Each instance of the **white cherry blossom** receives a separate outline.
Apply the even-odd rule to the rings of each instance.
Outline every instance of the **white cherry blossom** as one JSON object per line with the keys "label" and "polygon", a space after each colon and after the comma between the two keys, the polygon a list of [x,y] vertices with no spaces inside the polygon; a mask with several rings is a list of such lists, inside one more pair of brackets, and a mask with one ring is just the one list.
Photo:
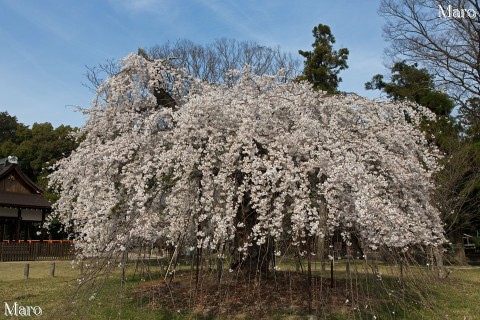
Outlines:
{"label": "white cherry blossom", "polygon": [[[345,236],[354,232],[365,245],[403,247],[418,244],[438,244],[444,241],[442,226],[437,209],[429,202],[433,186],[430,177],[437,169],[438,151],[428,143],[418,126],[423,117],[431,117],[428,111],[402,103],[372,101],[355,95],[329,95],[313,90],[309,83],[281,82],[274,76],[254,76],[247,69],[236,73],[239,79],[233,86],[209,85],[192,78],[183,71],[171,68],[166,61],[148,61],[138,55],[130,55],[121,62],[122,70],[102,86],[88,113],[89,119],[78,135],[81,144],[69,157],[60,161],[49,179],[60,195],[54,209],[62,222],[71,229],[83,254],[97,254],[106,250],[124,250],[135,243],[160,241],[176,245],[184,239],[199,247],[217,249],[234,239],[239,230],[247,229],[248,235],[236,250],[241,251],[253,243],[262,244],[269,239],[287,239],[297,244],[309,236],[322,236],[340,229]],[[154,93],[160,86],[176,100],[175,108],[157,105]],[[254,224],[250,227],[240,212],[246,201],[256,214]]]}

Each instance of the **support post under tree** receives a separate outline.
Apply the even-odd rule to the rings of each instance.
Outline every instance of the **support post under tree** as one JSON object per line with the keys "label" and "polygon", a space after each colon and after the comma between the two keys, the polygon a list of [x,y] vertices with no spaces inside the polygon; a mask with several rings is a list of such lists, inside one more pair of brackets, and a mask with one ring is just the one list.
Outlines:
{"label": "support post under tree", "polygon": [[334,256],[331,260],[330,265],[330,288],[334,289]]}
{"label": "support post under tree", "polygon": [[307,275],[308,283],[308,310],[309,314],[313,313],[312,312],[312,301],[313,297],[312,290],[312,279],[311,260],[312,259],[311,252],[311,237],[308,237],[307,244],[307,263],[308,277]]}

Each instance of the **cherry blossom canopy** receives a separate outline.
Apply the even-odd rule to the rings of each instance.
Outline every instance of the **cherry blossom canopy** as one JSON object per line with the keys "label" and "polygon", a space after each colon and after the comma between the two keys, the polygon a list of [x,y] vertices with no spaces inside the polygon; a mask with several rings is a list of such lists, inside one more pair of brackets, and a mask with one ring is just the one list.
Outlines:
{"label": "cherry blossom canopy", "polygon": [[[437,169],[438,151],[428,143],[418,126],[423,117],[431,117],[428,111],[405,103],[379,102],[352,95],[329,95],[313,90],[309,83],[281,82],[277,76],[254,76],[247,70],[232,73],[233,85],[211,85],[192,78],[183,71],[169,67],[168,61],[149,61],[133,53],[121,61],[122,70],[100,88],[86,125],[78,134],[81,142],[77,150],[59,163],[50,180],[61,195],[54,208],[65,225],[74,227],[78,245],[84,252],[93,253],[105,250],[122,250],[135,241],[164,241],[176,244],[184,238],[200,247],[215,249],[232,240],[239,231],[247,229],[247,236],[238,248],[240,252],[253,243],[262,244],[267,238],[288,239],[298,244],[310,236],[323,236],[339,229],[346,236],[353,233],[366,245],[374,248],[380,245],[403,247],[415,244],[438,244],[444,240],[442,226],[437,209],[430,202],[431,176]],[[174,108],[159,104],[156,94],[160,89],[169,93],[176,103]],[[253,225],[248,224],[241,212],[247,202],[250,211],[256,213]]]}

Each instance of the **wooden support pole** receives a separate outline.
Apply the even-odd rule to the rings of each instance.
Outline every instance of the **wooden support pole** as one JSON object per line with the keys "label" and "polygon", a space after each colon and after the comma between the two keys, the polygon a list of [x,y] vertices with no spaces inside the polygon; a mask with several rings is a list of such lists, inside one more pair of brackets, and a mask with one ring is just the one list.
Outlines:
{"label": "wooden support pole", "polygon": [[121,279],[122,287],[126,281],[126,270],[128,258],[128,254],[125,250],[123,253],[122,262],[122,277]]}
{"label": "wooden support pole", "polygon": [[332,258],[330,265],[330,288],[334,288],[334,261]]}
{"label": "wooden support pole", "polygon": [[220,289],[221,277],[222,279],[223,264],[222,253],[217,259],[217,284]]}
{"label": "wooden support pole", "polygon": [[347,261],[346,264],[346,272],[349,277],[350,274],[350,262]]}
{"label": "wooden support pole", "polygon": [[82,261],[80,261],[79,267],[80,275],[83,275],[84,273],[84,262]]}
{"label": "wooden support pole", "polygon": [[309,314],[312,314],[312,309],[313,311],[312,304],[313,297],[312,286],[312,275],[311,262],[312,258],[311,253],[312,248],[311,247],[311,243],[312,239],[308,237],[307,242],[307,259],[308,277],[307,275],[308,283],[308,295],[309,299],[308,304],[308,310]]}
{"label": "wooden support pole", "polygon": [[24,265],[24,279],[28,279],[29,277],[29,265],[28,263]]}

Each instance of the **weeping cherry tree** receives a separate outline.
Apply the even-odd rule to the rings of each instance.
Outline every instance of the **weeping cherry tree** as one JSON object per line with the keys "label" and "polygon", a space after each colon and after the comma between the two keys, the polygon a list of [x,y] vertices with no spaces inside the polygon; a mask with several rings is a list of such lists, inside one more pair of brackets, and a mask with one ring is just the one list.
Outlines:
{"label": "weeping cherry tree", "polygon": [[238,80],[231,86],[204,83],[171,66],[167,60],[151,60],[132,54],[120,61],[120,71],[100,85],[85,126],[78,132],[79,146],[69,157],[59,161],[50,181],[60,195],[54,211],[75,238],[77,248],[82,255],[93,256],[125,252],[142,243],[159,243],[173,247],[193,245],[198,255],[204,250],[231,257],[231,269],[268,270],[274,257],[282,253],[277,243],[285,241],[299,248],[301,254],[310,254],[312,239],[321,239],[339,231],[347,243],[354,235],[365,248],[375,249],[381,246],[404,249],[417,245],[437,247],[445,241],[439,213],[429,200],[433,187],[430,176],[437,171],[438,150],[429,144],[418,127],[422,119],[434,117],[429,111],[406,103],[373,101],[353,95],[330,95],[314,90],[308,82],[280,82],[281,75],[259,76],[249,70],[231,71]]}

